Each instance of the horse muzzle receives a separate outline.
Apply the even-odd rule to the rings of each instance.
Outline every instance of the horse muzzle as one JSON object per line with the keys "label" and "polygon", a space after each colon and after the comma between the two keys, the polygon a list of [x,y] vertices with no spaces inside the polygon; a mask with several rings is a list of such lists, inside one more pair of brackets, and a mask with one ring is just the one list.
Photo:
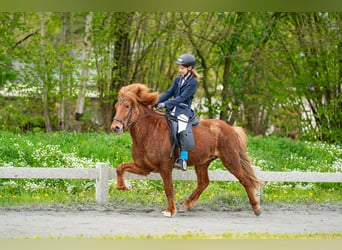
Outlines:
{"label": "horse muzzle", "polygon": [[114,119],[111,125],[111,131],[117,134],[122,134],[124,131],[124,124],[122,120],[115,118]]}
{"label": "horse muzzle", "polygon": [[115,132],[117,134],[122,134],[123,132],[123,130],[122,126],[112,126],[111,128],[112,132]]}

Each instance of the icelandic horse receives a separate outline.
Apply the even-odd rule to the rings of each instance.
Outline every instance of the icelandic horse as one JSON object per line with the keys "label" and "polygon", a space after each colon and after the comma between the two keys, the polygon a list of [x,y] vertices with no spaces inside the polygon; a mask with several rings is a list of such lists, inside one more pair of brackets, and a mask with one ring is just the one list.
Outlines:
{"label": "icelandic horse", "polygon": [[[121,134],[125,131],[129,131],[132,139],[132,153],[133,161],[119,164],[116,170],[117,176],[117,188],[120,190],[126,190],[129,188],[125,185],[124,176],[125,171],[139,175],[145,176],[152,172],[158,172],[161,176],[163,183],[165,192],[168,202],[168,207],[161,213],[167,217],[174,217],[177,211],[175,204],[172,177],[173,165],[178,154],[176,149],[172,157],[170,157],[171,146],[168,123],[166,116],[155,111],[154,106],[158,102],[159,92],[150,92],[148,87],[143,84],[138,83],[134,83],[123,87],[119,90],[118,99],[115,105],[116,113],[111,126],[111,130],[117,134]],[[189,151],[188,166],[194,166],[197,177],[197,186],[193,193],[189,196],[178,210],[184,212],[192,209],[202,193],[209,183],[208,168],[210,164],[214,159],[219,158],[223,164],[240,182],[244,187],[248,195],[249,201],[256,216],[261,214],[260,200],[256,197],[256,192],[260,187],[261,183],[256,176],[246,149],[246,135],[244,131],[241,127],[234,127],[229,125],[223,121],[218,119],[202,119],[198,125],[193,127],[193,132],[195,143],[193,150]]]}

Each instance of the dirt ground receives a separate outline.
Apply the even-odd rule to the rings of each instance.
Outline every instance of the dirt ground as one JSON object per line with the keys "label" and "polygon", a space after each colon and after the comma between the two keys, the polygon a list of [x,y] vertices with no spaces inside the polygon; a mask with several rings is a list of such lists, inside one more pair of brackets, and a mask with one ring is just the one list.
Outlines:
{"label": "dirt ground", "polygon": [[289,206],[281,205],[270,205],[263,208],[263,213],[258,218],[251,210],[231,211],[213,211],[206,209],[199,209],[184,213],[179,213],[173,218],[167,218],[162,216],[159,210],[151,208],[128,208],[112,209],[100,206],[85,207],[34,207],[0,208],[0,239],[10,238],[57,237],[75,237],[80,236],[91,237],[127,235],[133,236],[144,235],[187,234],[211,234],[260,232],[269,233],[305,233],[342,233],[342,204],[336,205],[315,205],[293,205]]}

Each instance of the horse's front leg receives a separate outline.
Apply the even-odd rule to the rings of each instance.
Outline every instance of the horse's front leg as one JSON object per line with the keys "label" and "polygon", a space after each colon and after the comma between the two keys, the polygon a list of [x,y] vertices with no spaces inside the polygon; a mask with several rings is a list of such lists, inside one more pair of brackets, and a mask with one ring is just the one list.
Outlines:
{"label": "horse's front leg", "polygon": [[148,175],[151,171],[147,169],[143,168],[139,168],[134,162],[129,162],[125,163],[120,163],[116,170],[117,178],[117,189],[122,190],[126,190],[130,189],[126,186],[124,179],[124,174],[126,171],[132,173],[140,175],[144,175],[144,176]]}
{"label": "horse's front leg", "polygon": [[196,173],[197,177],[197,186],[193,193],[190,195],[182,205],[179,210],[179,212],[185,212],[192,209],[195,204],[198,200],[200,196],[207,187],[209,183],[208,169],[208,165],[206,164],[204,165],[196,165],[195,168]]}
{"label": "horse's front leg", "polygon": [[172,168],[169,168],[165,170],[161,170],[160,173],[161,176],[163,181],[165,194],[167,198],[168,202],[168,208],[161,212],[166,217],[170,217],[168,218],[174,217],[177,211],[175,204],[174,197],[174,193],[172,179]]}

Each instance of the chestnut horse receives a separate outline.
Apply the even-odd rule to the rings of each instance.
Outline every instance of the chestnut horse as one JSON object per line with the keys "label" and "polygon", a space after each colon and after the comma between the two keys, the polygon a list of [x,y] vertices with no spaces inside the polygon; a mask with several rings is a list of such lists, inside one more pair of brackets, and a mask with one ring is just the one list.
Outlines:
{"label": "chestnut horse", "polygon": [[[117,103],[115,105],[116,113],[111,126],[112,131],[118,134],[128,130],[132,138],[132,153],[133,161],[119,164],[116,171],[117,175],[117,188],[120,190],[127,190],[124,179],[124,173],[127,171],[136,174],[145,176],[152,172],[158,172],[161,176],[164,186],[165,193],[168,201],[168,208],[162,212],[165,217],[173,217],[177,211],[175,204],[172,177],[173,165],[178,154],[176,151],[170,158],[171,144],[169,134],[169,129],[166,116],[154,110],[152,106],[157,103],[159,95],[158,92],[149,92],[149,90],[144,84],[135,83],[130,85],[122,87],[119,92]],[[223,164],[240,182],[244,187],[248,195],[249,201],[256,216],[261,214],[260,202],[255,193],[260,187],[260,182],[256,177],[246,150],[246,135],[243,129],[239,127],[233,127],[222,121],[217,119],[203,119],[198,126],[193,127],[195,146],[189,153],[188,166],[194,166],[197,177],[197,186],[195,190],[185,201],[181,206],[179,211],[183,211],[191,210],[203,191],[209,185],[208,168],[210,163],[216,158],[220,158]]]}

